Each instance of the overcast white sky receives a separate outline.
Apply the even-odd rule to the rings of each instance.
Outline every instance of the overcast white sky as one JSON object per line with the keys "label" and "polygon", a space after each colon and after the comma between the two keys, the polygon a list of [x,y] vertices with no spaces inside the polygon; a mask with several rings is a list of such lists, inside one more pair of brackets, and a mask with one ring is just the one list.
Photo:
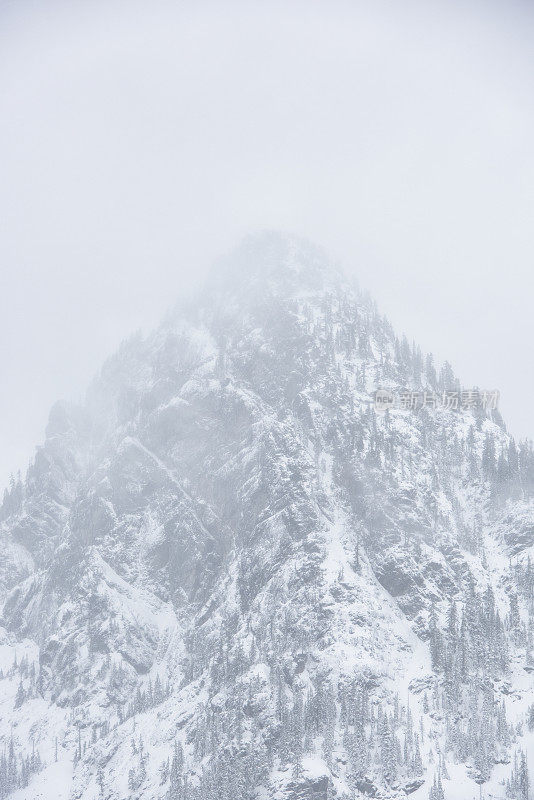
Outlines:
{"label": "overcast white sky", "polygon": [[513,0],[474,2],[337,1],[268,3],[200,2],[33,2],[0,0],[0,333],[2,389],[0,396],[0,487],[11,471],[25,467],[43,433],[50,405],[60,397],[78,399],[105,357],[135,328],[154,326],[175,297],[196,283],[210,261],[252,228],[279,227],[312,237],[357,274],[398,330],[453,364],[464,385],[501,389],[501,408],[514,435],[534,437],[533,301],[534,297],[534,4]]}

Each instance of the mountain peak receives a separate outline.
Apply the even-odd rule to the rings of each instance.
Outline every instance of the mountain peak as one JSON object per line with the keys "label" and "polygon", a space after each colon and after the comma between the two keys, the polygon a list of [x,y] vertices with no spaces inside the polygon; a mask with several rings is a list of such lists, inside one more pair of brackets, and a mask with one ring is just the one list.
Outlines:
{"label": "mountain peak", "polygon": [[343,273],[337,264],[333,263],[323,249],[306,239],[297,235],[276,230],[263,230],[246,236],[236,248],[216,263],[216,284],[235,288],[240,287],[244,290],[269,288],[276,293],[282,292],[286,293],[319,290],[329,286],[338,286],[344,279]]}
{"label": "mountain peak", "polygon": [[[94,800],[95,794],[115,800],[245,800],[253,798],[355,800],[356,796],[438,798],[436,776],[446,781],[447,797],[471,797],[483,782],[487,796],[505,800],[505,778],[518,798],[514,751],[531,746],[532,692],[534,453],[515,444],[485,413],[401,404],[384,414],[375,414],[372,393],[377,386],[415,387],[431,394],[451,385],[418,350],[399,340],[383,317],[347,283],[321,249],[298,237],[268,230],[248,237],[219,264],[207,296],[146,338],[134,337],[108,362],[81,412],[61,404],[52,411],[47,439],[25,481],[14,483],[4,501],[1,521],[0,744],[11,756],[0,760],[0,797],[56,800],[57,770],[62,769],[70,797]],[[447,764],[458,791],[449,792]]]}

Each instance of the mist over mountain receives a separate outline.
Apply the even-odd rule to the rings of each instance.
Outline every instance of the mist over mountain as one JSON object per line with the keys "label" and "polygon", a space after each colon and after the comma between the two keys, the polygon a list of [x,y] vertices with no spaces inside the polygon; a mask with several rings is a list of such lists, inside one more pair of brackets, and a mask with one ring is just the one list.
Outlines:
{"label": "mist over mountain", "polygon": [[370,299],[317,247],[290,235],[268,232],[251,236],[217,265],[198,299],[178,304],[153,334],[132,336],[103,366],[81,406],[58,402],[50,413],[46,437],[26,475],[6,492],[0,514],[0,796],[24,800],[353,800],[361,797],[466,800],[476,797],[528,800],[529,755],[534,747],[534,569],[534,455],[530,444],[513,440],[496,408],[444,408],[438,401],[377,412],[373,395],[380,386],[396,397],[417,393],[432,399],[461,389],[449,364],[440,367],[416,345],[398,337]]}

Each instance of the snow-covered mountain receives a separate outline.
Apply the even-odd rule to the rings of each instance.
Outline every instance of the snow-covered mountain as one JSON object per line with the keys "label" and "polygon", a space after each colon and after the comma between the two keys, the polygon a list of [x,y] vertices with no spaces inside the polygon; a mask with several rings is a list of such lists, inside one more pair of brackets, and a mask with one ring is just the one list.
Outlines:
{"label": "snow-covered mountain", "polygon": [[250,238],[218,266],[197,302],[177,307],[150,337],[133,336],[104,366],[81,407],[58,403],[52,410],[45,440],[24,480],[13,480],[1,510],[0,602],[0,798],[63,800],[347,800],[359,797],[465,800],[475,797],[528,799],[528,753],[534,754],[534,573],[529,556],[534,545],[534,458],[530,444],[514,443],[497,411],[438,408],[374,410],[375,388],[439,393],[457,386],[449,364],[440,370],[414,346],[396,338],[390,325],[319,249],[294,238],[268,232]]}

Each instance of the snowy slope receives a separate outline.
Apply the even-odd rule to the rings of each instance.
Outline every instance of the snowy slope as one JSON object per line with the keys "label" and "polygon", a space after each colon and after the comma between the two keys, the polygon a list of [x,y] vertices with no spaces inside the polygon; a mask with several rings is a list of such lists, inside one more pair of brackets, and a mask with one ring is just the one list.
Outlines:
{"label": "snowy slope", "polygon": [[227,800],[320,800],[363,797],[527,798],[520,752],[533,760],[533,641],[534,575],[528,558],[534,545],[534,458],[530,446],[513,442],[497,412],[433,409],[374,412],[373,391],[378,387],[440,392],[455,380],[448,366],[439,371],[417,348],[397,338],[387,321],[317,248],[296,239],[269,232],[247,240],[220,264],[198,302],[176,308],[150,337],[133,337],[107,362],[89,390],[83,409],[59,403],[52,411],[46,439],[26,477],[7,491],[1,514],[0,584],[3,628],[0,650],[0,798]]}

